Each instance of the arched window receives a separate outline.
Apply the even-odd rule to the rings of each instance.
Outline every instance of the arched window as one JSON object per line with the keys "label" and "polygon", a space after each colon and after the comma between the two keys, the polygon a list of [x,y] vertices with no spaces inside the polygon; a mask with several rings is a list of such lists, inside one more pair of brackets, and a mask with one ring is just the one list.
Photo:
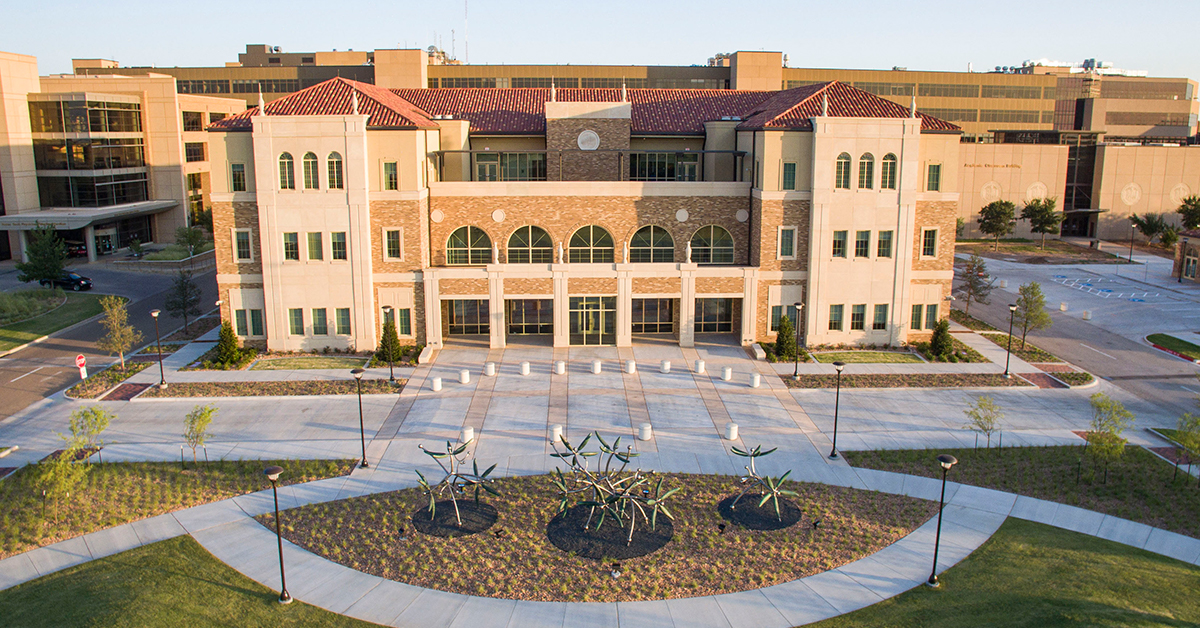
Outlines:
{"label": "arched window", "polygon": [[343,166],[341,154],[332,151],[328,156],[327,161],[327,185],[329,189],[343,189]]}
{"label": "arched window", "polygon": [[733,264],[734,246],[733,240],[729,232],[720,226],[711,225],[703,227],[696,232],[691,239],[692,257],[692,262],[699,264]]}
{"label": "arched window", "polygon": [[294,162],[293,158],[290,154],[285,152],[280,155],[279,160],[279,184],[281,190],[295,190],[294,171]]}
{"label": "arched window", "polygon": [[872,154],[868,153],[864,153],[860,158],[859,162],[858,177],[858,189],[869,189],[873,188],[874,165],[874,158]]}
{"label": "arched window", "polygon": [[881,166],[881,189],[888,189],[892,190],[896,189],[897,163],[897,158],[893,153],[888,153],[883,158]]}
{"label": "arched window", "polygon": [[304,189],[318,189],[319,185],[318,174],[318,159],[314,153],[309,152],[304,155],[302,163],[304,180]]}
{"label": "arched window", "polygon": [[578,229],[571,237],[569,243],[569,263],[613,263],[614,244],[611,235],[602,227],[591,225]]}
{"label": "arched window", "polygon": [[674,261],[674,242],[670,234],[662,227],[651,225],[640,228],[633,236],[630,243],[630,262],[635,263],[668,263]]}
{"label": "arched window", "polygon": [[842,153],[837,157],[835,179],[835,188],[842,189],[850,189],[851,156],[847,153]]}
{"label": "arched window", "polygon": [[454,231],[448,239],[446,259],[448,265],[483,265],[491,262],[492,244],[488,235],[482,229],[472,226],[465,226]]}
{"label": "arched window", "polygon": [[552,239],[544,229],[536,226],[522,226],[509,237],[507,249],[507,263],[525,263],[548,264],[553,262],[553,244]]}

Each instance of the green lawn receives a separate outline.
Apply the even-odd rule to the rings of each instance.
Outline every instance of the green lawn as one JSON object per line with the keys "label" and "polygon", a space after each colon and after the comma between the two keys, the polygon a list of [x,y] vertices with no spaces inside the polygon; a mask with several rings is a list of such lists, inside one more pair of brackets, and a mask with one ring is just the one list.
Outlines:
{"label": "green lawn", "polygon": [[1200,585],[1200,567],[1118,543],[1018,519],[1008,519],[992,538],[965,560],[938,576],[942,586],[936,589],[920,586],[891,599],[849,614],[811,625],[815,628],[890,627],[931,627],[944,628],[1075,626],[1166,627],[1194,626],[1200,623],[1200,597],[1194,595]]}
{"label": "green lawn", "polygon": [[189,536],[181,536],[73,567],[0,592],[0,616],[5,626],[38,627],[78,626],[101,627],[152,626],[313,626],[366,627],[376,625],[332,613],[298,601],[288,605],[277,603],[278,592],[260,585],[220,562]]}
{"label": "green lawn", "polygon": [[845,351],[843,352],[825,352],[813,354],[814,359],[822,363],[831,363],[837,361],[848,363],[925,363],[922,359],[915,354],[904,352],[882,351]]}
{"label": "green lawn", "polygon": [[1200,346],[1177,338],[1166,334],[1152,334],[1147,336],[1147,340],[1155,344],[1183,354],[1192,359],[1200,359]]}
{"label": "green lawn", "polygon": [[362,367],[367,363],[368,357],[326,356],[307,357],[264,358],[257,361],[249,370],[286,370],[309,369],[340,369],[349,370]]}
{"label": "green lawn", "polygon": [[66,304],[46,314],[21,322],[0,327],[0,351],[6,351],[67,327],[92,317],[103,312],[98,300],[104,295],[92,293],[68,293]]}

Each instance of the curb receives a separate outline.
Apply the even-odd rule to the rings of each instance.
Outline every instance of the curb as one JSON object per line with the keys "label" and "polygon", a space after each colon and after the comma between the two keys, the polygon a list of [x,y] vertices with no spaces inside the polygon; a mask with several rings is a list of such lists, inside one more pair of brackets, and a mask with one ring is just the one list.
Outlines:
{"label": "curb", "polygon": [[[230,396],[213,396],[191,397],[180,396],[176,397],[154,397],[142,398],[141,393],[129,402],[164,402],[180,400],[199,399],[228,400],[248,399],[259,400],[285,400],[302,398],[311,399],[329,399],[356,398],[354,393],[346,394],[308,395],[286,395],[280,396],[258,395]],[[402,390],[395,393],[363,393],[361,397],[399,397]],[[151,387],[156,387],[157,383]]]}
{"label": "curb", "polygon": [[0,458],[3,458],[16,451],[20,449],[19,445],[13,445],[13,446],[0,450]]}
{"label": "curb", "polygon": [[1200,360],[1189,357],[1181,353],[1154,343],[1146,339],[1147,343],[1154,348],[1190,363],[1196,364],[1200,364]]}

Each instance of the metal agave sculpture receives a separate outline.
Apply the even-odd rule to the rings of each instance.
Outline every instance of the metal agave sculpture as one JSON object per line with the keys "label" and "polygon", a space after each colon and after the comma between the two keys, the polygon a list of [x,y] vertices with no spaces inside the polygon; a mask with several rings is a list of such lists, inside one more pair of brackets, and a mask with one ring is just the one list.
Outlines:
{"label": "metal agave sculpture", "polygon": [[436,499],[447,493],[454,507],[457,525],[462,526],[461,514],[458,507],[458,497],[463,496],[469,490],[473,490],[475,503],[478,503],[481,489],[494,496],[500,496],[500,492],[491,486],[493,480],[487,478],[497,465],[493,464],[481,473],[477,461],[471,459],[471,473],[466,473],[460,470],[471,457],[466,451],[473,439],[456,446],[447,440],[445,452],[428,450],[422,445],[417,445],[421,450],[435,460],[445,473],[445,477],[435,485],[431,485],[420,471],[416,470],[420,484],[429,499],[430,520],[436,516]]}
{"label": "metal agave sculpture", "polygon": [[[587,530],[599,510],[595,527],[597,531],[609,517],[623,528],[627,528],[627,545],[631,544],[638,516],[655,530],[659,513],[674,521],[673,516],[665,503],[679,488],[663,491],[663,477],[652,483],[653,472],[643,472],[640,468],[627,473],[626,469],[637,453],[632,453],[632,445],[621,451],[619,436],[611,445],[596,432],[587,436],[576,446],[571,444],[565,436],[559,437],[564,451],[559,451],[559,443],[553,443],[555,452],[550,455],[561,459],[571,467],[568,474],[557,468],[552,475],[552,482],[562,493],[558,513],[566,511],[572,497],[577,495],[582,498],[577,505],[589,507],[589,514],[583,528]],[[594,435],[601,451],[583,451]],[[596,470],[591,469],[589,459],[597,457]],[[598,460],[601,455],[606,456],[602,463]]]}
{"label": "metal agave sculpture", "polygon": [[759,476],[755,466],[755,459],[773,453],[778,448],[762,451],[762,444],[752,449],[744,450],[737,447],[732,447],[732,452],[736,455],[749,458],[751,463],[745,467],[749,475],[739,478],[740,482],[744,485],[742,490],[731,504],[730,509],[735,509],[739,500],[750,491],[757,488],[763,493],[758,505],[760,509],[768,500],[773,501],[778,520],[782,521],[779,504],[779,496],[786,496],[796,497],[798,494],[794,491],[783,489],[783,484],[791,473],[790,469],[778,479],[767,476]]}

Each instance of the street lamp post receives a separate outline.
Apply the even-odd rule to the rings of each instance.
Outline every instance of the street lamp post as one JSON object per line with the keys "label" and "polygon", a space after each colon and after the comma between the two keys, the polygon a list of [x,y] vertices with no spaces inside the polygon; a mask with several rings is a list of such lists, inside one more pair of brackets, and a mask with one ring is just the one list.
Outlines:
{"label": "street lamp post", "polygon": [[834,426],[831,451],[828,457],[833,460],[839,459],[836,446],[838,423],[838,417],[840,401],[840,376],[846,364],[840,361],[835,361],[833,364],[837,372],[836,379],[835,405]]}
{"label": "street lamp post", "polygon": [[286,588],[286,583],[280,526],[278,498],[277,493],[277,481],[283,470],[280,466],[269,466],[264,469],[264,473],[271,483],[274,500],[275,514],[275,524],[277,536],[278,549],[281,578],[281,591],[278,599],[281,604],[288,604],[292,602],[292,598]]}
{"label": "street lamp post", "polygon": [[1131,232],[1130,243],[1129,256],[1128,261],[1132,264],[1132,257],[1134,245],[1135,225],[1131,222]]}
{"label": "street lamp post", "polygon": [[358,401],[360,424],[360,438],[362,446],[362,456],[360,464],[361,468],[369,468],[365,448],[365,432],[363,418],[361,383],[363,375],[366,372],[361,368],[356,368],[351,371],[356,380],[357,384]]}
{"label": "street lamp post", "polygon": [[796,345],[794,369],[793,379],[798,379],[798,369],[800,350],[800,340],[801,336],[800,315],[804,304],[800,302],[796,302],[794,305],[796,318],[795,331],[796,329]]}
{"label": "street lamp post", "polygon": [[159,387],[165,389],[167,386],[165,381],[165,377],[161,347],[161,341],[159,331],[158,319],[161,311],[156,309],[149,312],[154,320],[156,337],[156,343],[158,358],[160,369],[160,382]]}
{"label": "street lamp post", "polygon": [[1013,327],[1015,315],[1018,306],[1015,304],[1011,304],[1007,307],[1010,309],[1010,325],[1006,353],[1006,364],[1004,374],[1004,378],[1011,378],[1010,368],[1011,348]]}
{"label": "street lamp post", "polygon": [[[389,347],[388,355],[389,371],[389,382],[394,386],[396,382],[394,375],[392,347]],[[382,309],[385,316],[385,324],[387,319],[393,316],[393,307],[389,305],[385,305]]]}
{"label": "street lamp post", "polygon": [[1184,237],[1181,241],[1179,258],[1180,260],[1180,267],[1178,279],[1178,283],[1182,283],[1182,278],[1184,273],[1184,269],[1186,257],[1186,250],[1188,242],[1188,238]]}
{"label": "street lamp post", "polygon": [[940,584],[937,577],[937,565],[938,553],[940,542],[940,534],[944,504],[946,477],[948,470],[958,462],[956,458],[948,454],[941,454],[936,457],[943,471],[943,477],[939,507],[937,530],[935,537],[935,549],[933,559],[933,567],[929,578],[926,583],[930,587],[938,587]]}

